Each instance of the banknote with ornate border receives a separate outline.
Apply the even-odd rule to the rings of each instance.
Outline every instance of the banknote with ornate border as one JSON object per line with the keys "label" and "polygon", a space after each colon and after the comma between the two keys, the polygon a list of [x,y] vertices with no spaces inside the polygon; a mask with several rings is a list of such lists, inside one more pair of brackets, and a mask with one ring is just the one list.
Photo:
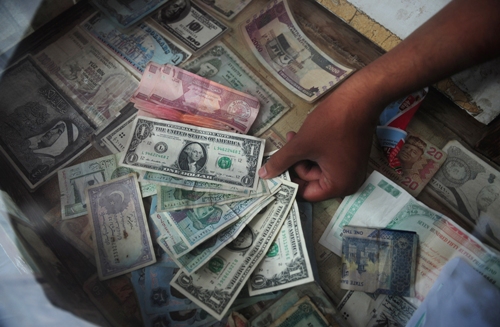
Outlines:
{"label": "banknote with ornate border", "polygon": [[218,83],[249,94],[254,96],[260,100],[260,107],[259,112],[249,132],[250,135],[259,136],[269,128],[288,111],[290,110],[293,105],[286,102],[268,86],[262,79],[252,72],[250,68],[225,44],[219,41],[206,51],[187,63],[182,65],[182,68],[203,77]]}
{"label": "banknote with ornate border", "polygon": [[82,111],[43,71],[30,56],[23,58],[4,72],[0,84],[0,112],[2,116],[0,123],[0,150],[5,156],[20,176],[29,189],[34,190],[49,178],[79,155],[90,147],[89,137],[95,132],[96,126],[88,119]]}

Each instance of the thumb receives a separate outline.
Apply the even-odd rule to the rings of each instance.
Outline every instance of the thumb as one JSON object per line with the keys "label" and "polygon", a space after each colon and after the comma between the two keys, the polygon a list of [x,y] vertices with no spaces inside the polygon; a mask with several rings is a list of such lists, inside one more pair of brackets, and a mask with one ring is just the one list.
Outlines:
{"label": "thumb", "polygon": [[261,178],[267,179],[272,178],[277,176],[299,161],[303,159],[297,148],[297,142],[294,142],[293,136],[296,134],[291,132],[287,134],[287,139],[289,142],[285,144],[282,148],[272,155],[268,162],[263,166],[260,169],[258,173]]}

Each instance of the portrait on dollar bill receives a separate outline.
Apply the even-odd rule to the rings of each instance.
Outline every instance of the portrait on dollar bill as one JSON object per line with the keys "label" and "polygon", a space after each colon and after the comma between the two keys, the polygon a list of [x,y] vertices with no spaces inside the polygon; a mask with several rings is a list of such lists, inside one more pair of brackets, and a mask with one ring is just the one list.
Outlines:
{"label": "portrait on dollar bill", "polygon": [[[95,130],[95,126],[87,120],[80,110],[35,63],[31,57],[26,57],[6,71],[0,84],[0,97],[1,111],[4,118],[0,124],[0,143],[2,151],[8,158],[30,189],[34,189],[71,160],[90,146],[89,137]],[[25,90],[36,90],[29,92]]]}
{"label": "portrait on dollar bill", "polygon": [[495,242],[500,245],[500,173],[484,162],[456,141],[452,141],[447,144],[443,150],[447,151],[448,157],[442,167],[436,174],[429,184],[433,192],[451,208],[475,227],[474,234],[479,234]]}
{"label": "portrait on dollar bill", "polygon": [[162,7],[157,11],[156,15],[158,19],[166,23],[172,23],[177,22],[181,20],[187,16],[190,11],[191,7],[190,0],[172,0],[167,2],[167,4]]}
{"label": "portrait on dollar bill", "polygon": [[200,172],[204,168],[206,161],[206,151],[204,147],[200,144],[196,142],[192,142],[185,146],[180,153],[179,156],[178,164],[181,170],[185,171],[194,172]]}

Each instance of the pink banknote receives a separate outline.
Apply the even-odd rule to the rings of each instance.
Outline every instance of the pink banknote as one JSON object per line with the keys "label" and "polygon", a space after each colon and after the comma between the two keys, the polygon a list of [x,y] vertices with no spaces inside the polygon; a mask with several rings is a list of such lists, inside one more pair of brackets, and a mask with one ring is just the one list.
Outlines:
{"label": "pink banknote", "polygon": [[[195,124],[199,121],[202,124],[217,124],[224,129],[246,134],[255,120],[259,111],[260,105],[259,100],[253,96],[233,89],[209,80],[177,67],[166,64],[162,65],[150,61],[146,68],[138,88],[131,100],[139,109],[151,113],[159,118],[178,117],[172,120],[187,122]],[[184,114],[179,117],[179,113]]]}

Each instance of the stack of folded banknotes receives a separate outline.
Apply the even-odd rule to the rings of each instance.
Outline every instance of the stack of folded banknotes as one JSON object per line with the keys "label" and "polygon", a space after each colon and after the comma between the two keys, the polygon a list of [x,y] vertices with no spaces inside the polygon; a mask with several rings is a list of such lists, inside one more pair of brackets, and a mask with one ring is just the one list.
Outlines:
{"label": "stack of folded banknotes", "polygon": [[[228,97],[225,89],[218,95],[224,100],[216,110],[208,106],[194,108],[195,101],[184,101],[177,111],[215,110],[223,117],[218,121],[231,128],[211,129],[158,118],[153,110],[146,113],[140,111],[136,117],[125,122],[119,132],[127,134],[123,151],[63,169],[59,171],[63,220],[87,214],[93,230],[93,247],[99,280],[104,280],[130,273],[146,325],[158,321],[172,323],[171,311],[190,310],[197,313],[197,325],[223,319],[229,311],[259,301],[276,297],[282,290],[313,281],[313,274],[300,221],[299,211],[295,198],[298,186],[290,180],[288,173],[269,180],[259,179],[257,172],[271,154],[264,154],[265,140],[243,134],[250,128],[244,122],[255,117],[258,106],[248,106],[253,100],[251,96],[233,93]],[[167,102],[140,87],[135,96],[146,103],[157,101],[156,110],[162,111],[161,104]],[[152,195],[150,213],[146,216],[143,199]],[[191,91],[199,96],[202,92],[194,86]],[[211,82],[210,89],[216,93],[217,85]],[[173,72],[168,66],[158,69]]]}

